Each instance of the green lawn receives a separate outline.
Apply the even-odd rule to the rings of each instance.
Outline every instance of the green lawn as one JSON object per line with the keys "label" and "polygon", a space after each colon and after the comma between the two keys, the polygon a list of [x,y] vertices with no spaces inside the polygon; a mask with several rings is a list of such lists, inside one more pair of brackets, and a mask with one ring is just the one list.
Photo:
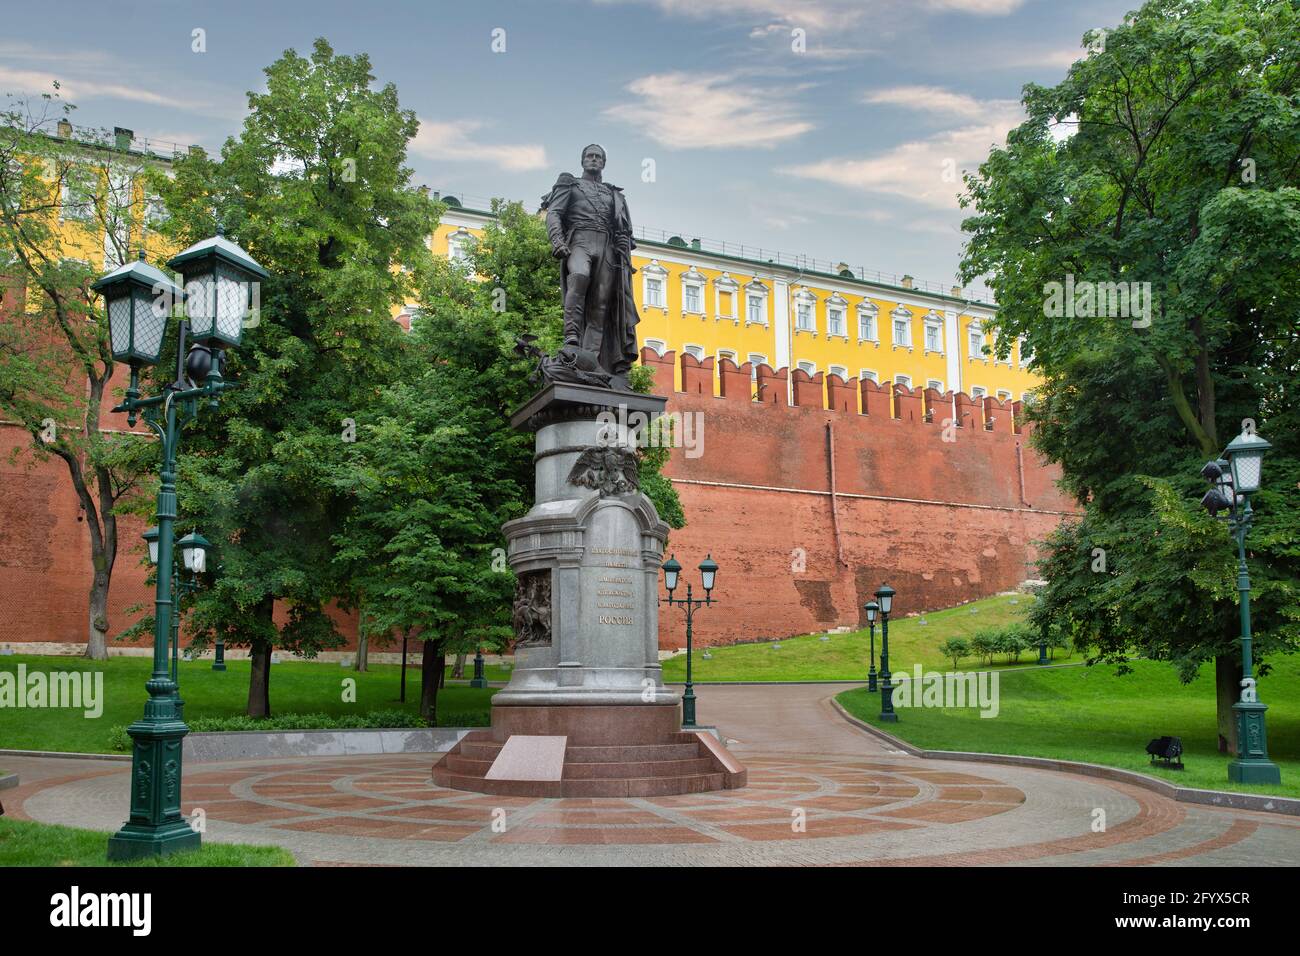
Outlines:
{"label": "green lawn", "polygon": [[[26,664],[28,671],[104,671],[104,712],[97,718],[86,718],[81,710],[0,708],[0,748],[53,751],[110,752],[110,727],[128,724],[141,717],[147,696],[144,685],[152,670],[151,657],[114,657],[103,663],[76,657],[14,655],[0,658],[0,670],[16,672],[19,664]],[[271,666],[270,700],[273,714],[316,713],[338,716],[388,710],[418,711],[421,671],[408,667],[406,704],[398,703],[400,665],[375,664],[362,674],[335,664],[288,661]],[[212,672],[210,660],[179,663],[179,681],[187,718],[241,715],[246,707],[250,664],[247,660],[227,661],[228,671]],[[485,724],[494,688],[474,689],[464,685],[449,684],[438,693],[439,723],[456,727],[458,715],[478,714]],[[343,679],[356,679],[356,701],[343,702]]]}
{"label": "green lawn", "polygon": [[[707,648],[713,659],[705,660],[697,647],[693,657],[693,680],[704,681],[866,680],[871,647],[867,629],[829,636],[825,642],[816,634],[774,642]],[[892,669],[920,663],[928,667],[951,669],[951,660],[940,654],[938,647],[952,637],[970,638],[977,630],[1004,626],[1021,619],[1035,598],[1021,594],[1011,596],[998,596],[917,617],[901,617],[890,621],[890,652]],[[663,679],[682,682],[685,678],[685,654],[663,661]],[[876,625],[875,648],[878,668],[882,629]],[[962,660],[963,669],[976,668],[982,663],[973,657]],[[1033,663],[1037,658],[1036,651],[1022,654],[1020,664]],[[701,629],[707,627],[707,615],[714,612],[706,609]],[[994,667],[1006,667],[999,654]],[[1056,660],[1065,660],[1059,651]]]}
{"label": "green lawn", "polygon": [[[879,721],[879,696],[859,687],[837,696],[842,705],[855,716],[921,748],[1029,755],[1089,762],[1143,772],[1183,786],[1300,797],[1300,656],[1283,656],[1272,660],[1273,672],[1259,682],[1260,699],[1268,705],[1267,722],[1269,753],[1282,771],[1282,787],[1230,787],[1227,777],[1228,756],[1217,753],[1213,664],[1207,664],[1192,685],[1182,685],[1168,663],[1135,661],[1132,674],[1116,677],[1111,666],[1034,669],[1000,673],[1000,711],[995,718],[981,718],[976,709],[900,708],[898,723],[884,724]],[[1186,770],[1181,772],[1152,769],[1144,749],[1150,739],[1167,735],[1182,737]]]}
{"label": "green lawn", "polygon": [[108,833],[99,831],[4,818],[0,818],[0,867],[27,866],[52,867],[151,866],[212,867],[277,866],[296,866],[293,855],[283,848],[237,844],[204,843],[198,851],[120,863],[110,862],[106,858]]}

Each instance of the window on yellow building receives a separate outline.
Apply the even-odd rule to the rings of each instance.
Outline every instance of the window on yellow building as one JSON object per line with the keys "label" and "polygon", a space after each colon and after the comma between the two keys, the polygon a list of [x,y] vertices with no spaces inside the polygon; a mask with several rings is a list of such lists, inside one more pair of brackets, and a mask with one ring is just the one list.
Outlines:
{"label": "window on yellow building", "polygon": [[808,361],[799,361],[797,364],[797,368],[803,371],[810,377],[815,376],[816,372],[816,366],[814,362]]}
{"label": "window on yellow building", "polygon": [[666,344],[664,341],[655,339],[647,339],[644,343],[645,346],[650,348],[656,352],[661,357],[665,354],[666,348]]}
{"label": "window on yellow building", "polygon": [[845,311],[843,307],[828,307],[827,315],[828,319],[828,335],[845,336]]}
{"label": "window on yellow building", "polygon": [[841,380],[846,381],[848,380],[848,376],[846,367],[838,365],[831,365],[829,368],[829,374],[839,376]]}
{"label": "window on yellow building", "polygon": [[693,283],[686,283],[683,287],[683,308],[686,312],[699,314],[703,312],[702,303],[702,287]]}
{"label": "window on yellow building", "polygon": [[698,360],[703,361],[705,354],[704,346],[688,344],[683,347],[683,353],[692,356]]}
{"label": "window on yellow building", "polygon": [[724,318],[735,318],[734,293],[728,292],[719,292],[719,317]]}
{"label": "window on yellow building", "polygon": [[894,383],[896,384],[905,386],[911,389],[912,380],[910,376],[902,374],[896,374],[894,378]]}
{"label": "window on yellow building", "polygon": [[874,305],[867,303],[858,308],[858,315],[859,331],[858,335],[859,341],[878,341],[878,337],[876,324],[877,310]]}
{"label": "window on yellow building", "polygon": [[969,353],[971,358],[985,358],[984,352],[985,337],[982,329],[973,322],[968,330],[969,342]]}
{"label": "window on yellow building", "polygon": [[662,308],[665,306],[664,293],[664,284],[662,278],[651,277],[647,277],[646,281],[645,302],[646,306]]}
{"label": "window on yellow building", "polygon": [[944,392],[943,382],[939,380],[928,380],[926,387],[941,393]]}
{"label": "window on yellow building", "polygon": [[866,369],[861,369],[859,376],[859,381],[868,381],[879,385],[879,377],[877,371]]}
{"label": "window on yellow building", "polygon": [[999,401],[1006,402],[1011,400],[1013,394],[1008,390],[998,390],[995,395]]}
{"label": "window on yellow building", "polygon": [[898,347],[912,347],[911,332],[911,321],[912,315],[910,311],[900,308],[893,313],[893,346]]}
{"label": "window on yellow building", "polygon": [[941,322],[934,320],[927,320],[925,326],[925,350],[931,352],[942,353],[943,349],[943,331]]}
{"label": "window on yellow building", "polygon": [[767,364],[767,356],[759,353],[749,353],[747,359],[751,366],[751,379],[756,381],[758,366]]}
{"label": "window on yellow building", "polygon": [[973,399],[981,399],[987,396],[987,391],[985,387],[973,385],[970,390],[970,397]]}
{"label": "window on yellow building", "polygon": [[737,354],[734,350],[720,349],[717,353],[717,362],[719,366],[722,359],[725,358],[738,366]]}
{"label": "window on yellow building", "polygon": [[815,331],[814,305],[815,301],[811,294],[805,291],[797,294],[796,299],[796,327],[801,330],[808,331]]}
{"label": "window on yellow building", "polygon": [[765,324],[765,320],[764,297],[752,294],[747,297],[747,321],[756,324]]}

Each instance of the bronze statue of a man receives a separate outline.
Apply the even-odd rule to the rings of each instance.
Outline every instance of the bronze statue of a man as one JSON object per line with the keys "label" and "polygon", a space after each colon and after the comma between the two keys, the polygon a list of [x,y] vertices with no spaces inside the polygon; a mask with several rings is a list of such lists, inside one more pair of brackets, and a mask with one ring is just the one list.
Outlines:
{"label": "bronze statue of a man", "polygon": [[607,157],[603,148],[593,143],[583,150],[581,178],[563,172],[542,203],[553,253],[562,262],[564,349],[550,361],[550,378],[556,370],[573,370],[573,380],[627,390],[627,373],[638,356],[636,325],[639,319],[632,291],[631,249],[635,246],[627,204],[621,189],[602,180]]}

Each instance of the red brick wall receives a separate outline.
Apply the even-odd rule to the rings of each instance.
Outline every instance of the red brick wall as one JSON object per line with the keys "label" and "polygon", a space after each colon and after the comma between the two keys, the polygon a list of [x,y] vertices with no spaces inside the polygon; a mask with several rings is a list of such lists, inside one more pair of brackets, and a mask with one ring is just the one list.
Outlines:
{"label": "red brick wall", "polygon": [[[672,352],[656,363],[657,393],[670,395],[669,410],[703,413],[703,454],[695,459],[674,448],[668,469],[685,507],[689,525],[672,533],[669,546],[697,583],[696,565],[710,551],[721,567],[715,594],[722,603],[698,616],[697,638],[703,644],[789,635],[860,623],[861,606],[885,580],[897,589],[897,613],[936,609],[1013,587],[1033,573],[1034,546],[1075,506],[1054,488],[1055,468],[1044,467],[998,407],[993,431],[979,427],[983,410],[961,393],[955,397],[971,416],[944,441],[943,414],[934,423],[889,414],[888,390],[867,389],[869,415],[847,409],[785,404],[787,369],[759,368],[760,381],[771,382],[761,402],[745,401],[739,375],[727,399],[711,394],[712,363],[685,358],[693,393],[672,392]],[[62,461],[33,463],[25,433],[13,426],[0,428],[0,642],[85,642],[89,579],[89,537]],[[133,623],[126,607],[153,601],[138,550],[144,522],[125,518],[120,529],[121,546],[110,596],[110,636]],[[660,607],[660,646],[679,647],[685,638],[680,611]],[[832,425],[839,541],[833,523],[827,421]],[[1023,456],[1025,501],[1021,501],[1017,447]],[[335,615],[350,637],[354,631],[351,616]],[[16,464],[8,455],[21,447]]]}

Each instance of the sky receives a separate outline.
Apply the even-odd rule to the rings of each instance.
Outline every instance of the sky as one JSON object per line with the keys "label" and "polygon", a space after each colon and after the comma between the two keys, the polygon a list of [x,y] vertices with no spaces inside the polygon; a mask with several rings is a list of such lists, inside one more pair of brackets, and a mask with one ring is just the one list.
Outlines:
{"label": "sky", "polygon": [[264,90],[263,69],[289,48],[308,55],[316,37],[325,37],[338,53],[368,53],[378,84],[395,83],[403,107],[414,110],[422,124],[409,149],[415,180],[481,209],[496,195],[535,206],[560,171],[578,172],[581,148],[596,141],[609,153],[605,179],[625,189],[635,226],[690,238],[757,246],[949,286],[956,282],[961,249],[960,171],[974,168],[1022,117],[1019,98],[1025,83],[1056,84],[1081,55],[1084,32],[1117,24],[1135,0],[551,0],[547,2],[359,2],[355,0],[89,3],[63,0],[58,5],[8,4],[0,34],[0,94],[39,95],[57,80],[79,126],[130,128],[140,137],[215,150],[243,124],[248,92]]}

